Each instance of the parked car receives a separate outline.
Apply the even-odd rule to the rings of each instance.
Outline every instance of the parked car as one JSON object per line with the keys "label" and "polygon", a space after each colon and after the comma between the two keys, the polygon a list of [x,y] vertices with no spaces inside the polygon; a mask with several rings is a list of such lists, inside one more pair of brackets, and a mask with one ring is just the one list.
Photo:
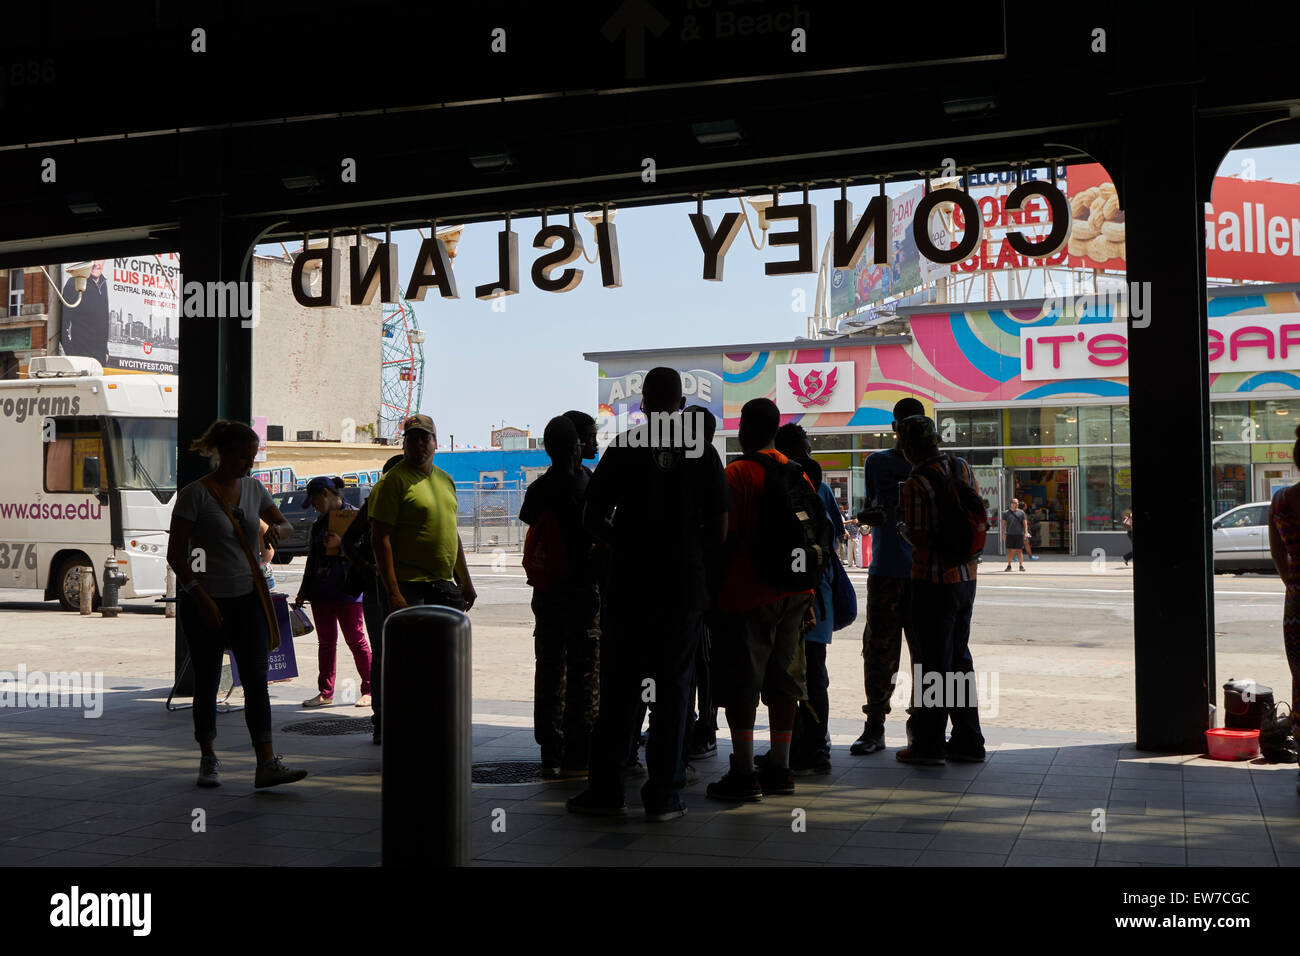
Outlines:
{"label": "parked car", "polygon": [[1269,546],[1268,516],[1271,502],[1263,501],[1238,506],[1217,517],[1212,524],[1214,571],[1241,571],[1254,570],[1272,573],[1274,569]]}
{"label": "parked car", "polygon": [[[310,530],[319,515],[311,506],[302,507],[307,498],[305,489],[297,489],[272,496],[277,506],[293,527],[294,533],[292,537],[281,541],[275,552],[273,564],[287,564],[295,557],[307,555],[309,548]],[[372,489],[371,485],[359,486],[348,486],[343,489],[344,500],[354,508],[361,508]]]}

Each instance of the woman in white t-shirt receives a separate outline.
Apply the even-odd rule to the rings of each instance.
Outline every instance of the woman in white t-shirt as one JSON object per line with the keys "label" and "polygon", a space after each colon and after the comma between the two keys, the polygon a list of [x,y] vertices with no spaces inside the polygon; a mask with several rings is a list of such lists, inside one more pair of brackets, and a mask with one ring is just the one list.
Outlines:
{"label": "woman in white t-shirt", "polygon": [[[280,536],[293,532],[264,486],[248,474],[259,447],[258,435],[246,424],[218,419],[189,447],[209,457],[215,467],[207,476],[182,488],[175,498],[167,558],[178,579],[178,618],[189,647],[195,682],[193,713],[196,739],[202,749],[198,786],[218,787],[220,765],[213,747],[216,731],[216,699],[225,647],[231,648],[245,691],[245,718],[257,758],[255,787],[262,788],[301,780],[308,772],[287,768],[272,748],[271,717],[267,680],[267,663],[274,615],[257,558],[263,543],[274,547]],[[262,520],[269,527],[264,537],[259,533]]]}

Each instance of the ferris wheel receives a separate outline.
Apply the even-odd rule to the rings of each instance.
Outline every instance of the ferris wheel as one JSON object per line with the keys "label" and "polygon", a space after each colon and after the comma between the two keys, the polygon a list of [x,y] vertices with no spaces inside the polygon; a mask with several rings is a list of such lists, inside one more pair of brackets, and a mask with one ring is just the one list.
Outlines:
{"label": "ferris wheel", "polygon": [[404,295],[404,290],[398,288],[398,302],[383,304],[381,376],[380,437],[391,440],[399,437],[401,421],[419,411],[422,394],[424,357],[423,352],[424,333],[419,327],[415,311]]}

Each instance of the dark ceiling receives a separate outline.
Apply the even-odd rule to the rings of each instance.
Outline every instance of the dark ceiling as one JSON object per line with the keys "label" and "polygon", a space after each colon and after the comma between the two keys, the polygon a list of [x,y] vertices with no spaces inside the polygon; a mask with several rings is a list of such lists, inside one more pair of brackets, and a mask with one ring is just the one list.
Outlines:
{"label": "dark ceiling", "polygon": [[[305,230],[481,220],[605,202],[625,206],[847,178],[912,177],[952,159],[960,168],[1006,168],[1009,163],[1114,156],[1118,126],[1131,111],[1159,109],[1164,94],[1191,88],[1211,147],[1218,155],[1252,127],[1258,145],[1300,141],[1300,81],[1288,48],[1300,25],[1300,13],[1225,16],[1222,5],[1190,5],[1149,17],[1138,4],[1102,2],[1071,10],[1026,3],[944,4],[942,13],[896,4],[854,5],[806,0],[629,0],[575,5],[579,11],[538,4],[417,4],[328,0],[307,4],[124,2],[113,4],[47,2],[7,14],[0,49],[0,264],[56,259],[93,244],[103,253],[173,249],[186,209],[207,208],[262,239],[297,236]],[[791,50],[794,26],[805,29],[806,52]],[[356,160],[356,182],[343,182],[343,159]],[[1106,52],[1092,50],[1096,30],[1105,31]],[[504,30],[505,52],[492,51],[496,29]],[[194,52],[194,29],[202,29],[206,52]],[[654,162],[654,182],[642,176],[646,159]],[[54,182],[42,179],[53,159]]]}

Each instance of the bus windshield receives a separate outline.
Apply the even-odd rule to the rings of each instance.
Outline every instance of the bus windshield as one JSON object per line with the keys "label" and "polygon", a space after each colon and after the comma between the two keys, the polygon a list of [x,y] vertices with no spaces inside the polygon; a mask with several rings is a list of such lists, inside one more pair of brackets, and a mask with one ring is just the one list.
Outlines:
{"label": "bus windshield", "polygon": [[176,490],[177,478],[177,421],[173,418],[108,418],[106,422],[106,438],[117,488],[124,490],[151,490],[162,502],[166,502]]}

